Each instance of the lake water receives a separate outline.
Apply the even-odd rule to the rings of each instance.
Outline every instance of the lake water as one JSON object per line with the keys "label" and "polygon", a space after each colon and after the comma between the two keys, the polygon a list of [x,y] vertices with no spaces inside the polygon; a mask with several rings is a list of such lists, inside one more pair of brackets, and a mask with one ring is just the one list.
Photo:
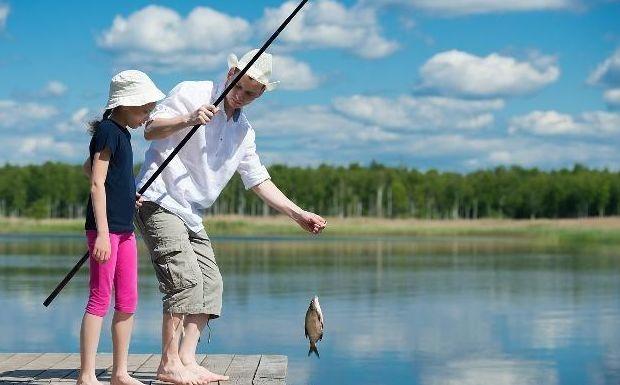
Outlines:
{"label": "lake water", "polygon": [[[361,238],[339,239],[301,238],[217,238],[213,240],[225,284],[223,316],[213,323],[211,344],[204,338],[199,347],[200,353],[280,354],[289,356],[288,384],[408,384],[510,385],[539,384],[620,384],[620,252],[597,253],[586,250],[566,250],[532,245],[523,240],[493,239],[416,238],[378,239]],[[77,275],[48,309],[41,306],[44,299],[84,251],[84,240],[78,236],[1,236],[0,241],[0,352],[78,352],[80,322],[87,294],[87,267]],[[140,300],[131,350],[135,354],[160,352],[161,300],[146,251],[140,244]],[[308,345],[303,332],[303,320],[310,298],[317,293],[325,316],[325,336],[318,346],[322,358],[307,357]],[[108,317],[99,350],[111,352]]]}

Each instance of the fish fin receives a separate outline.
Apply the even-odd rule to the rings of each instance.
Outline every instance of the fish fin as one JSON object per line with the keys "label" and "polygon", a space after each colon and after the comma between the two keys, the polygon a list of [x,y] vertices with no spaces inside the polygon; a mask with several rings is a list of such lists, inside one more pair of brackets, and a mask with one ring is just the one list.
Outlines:
{"label": "fish fin", "polygon": [[321,358],[320,357],[317,347],[315,343],[310,343],[310,348],[308,352],[308,356],[310,356],[313,351],[316,354],[317,358]]}

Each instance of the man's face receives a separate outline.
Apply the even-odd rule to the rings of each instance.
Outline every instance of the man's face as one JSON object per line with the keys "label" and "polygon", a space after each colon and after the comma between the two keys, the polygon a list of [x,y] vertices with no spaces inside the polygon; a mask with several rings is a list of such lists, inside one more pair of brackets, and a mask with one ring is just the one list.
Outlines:
{"label": "man's face", "polygon": [[[226,100],[230,107],[234,109],[240,108],[249,104],[256,99],[261,96],[266,86],[251,78],[246,74],[241,78],[226,96]],[[231,82],[235,77],[237,73],[234,69],[231,69],[228,74],[228,82]]]}

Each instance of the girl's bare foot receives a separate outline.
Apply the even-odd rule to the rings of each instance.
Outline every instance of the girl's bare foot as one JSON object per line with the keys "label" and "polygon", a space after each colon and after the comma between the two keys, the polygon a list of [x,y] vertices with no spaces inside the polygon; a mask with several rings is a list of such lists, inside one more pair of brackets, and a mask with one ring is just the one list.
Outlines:
{"label": "girl's bare foot", "polygon": [[132,377],[127,373],[122,373],[124,374],[119,374],[111,376],[110,385],[145,385],[145,384],[138,380]]}
{"label": "girl's bare foot", "polygon": [[98,380],[94,374],[90,375],[80,375],[77,380],[76,385],[102,385]]}

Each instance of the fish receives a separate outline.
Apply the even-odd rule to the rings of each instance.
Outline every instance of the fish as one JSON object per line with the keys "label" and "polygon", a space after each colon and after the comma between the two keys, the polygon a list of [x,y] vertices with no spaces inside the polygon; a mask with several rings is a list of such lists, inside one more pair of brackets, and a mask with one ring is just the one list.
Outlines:
{"label": "fish", "polygon": [[314,352],[319,359],[320,357],[316,344],[318,341],[322,340],[324,327],[324,320],[321,308],[319,302],[318,296],[314,296],[311,301],[305,316],[305,337],[309,339],[310,347],[308,353],[308,357]]}

